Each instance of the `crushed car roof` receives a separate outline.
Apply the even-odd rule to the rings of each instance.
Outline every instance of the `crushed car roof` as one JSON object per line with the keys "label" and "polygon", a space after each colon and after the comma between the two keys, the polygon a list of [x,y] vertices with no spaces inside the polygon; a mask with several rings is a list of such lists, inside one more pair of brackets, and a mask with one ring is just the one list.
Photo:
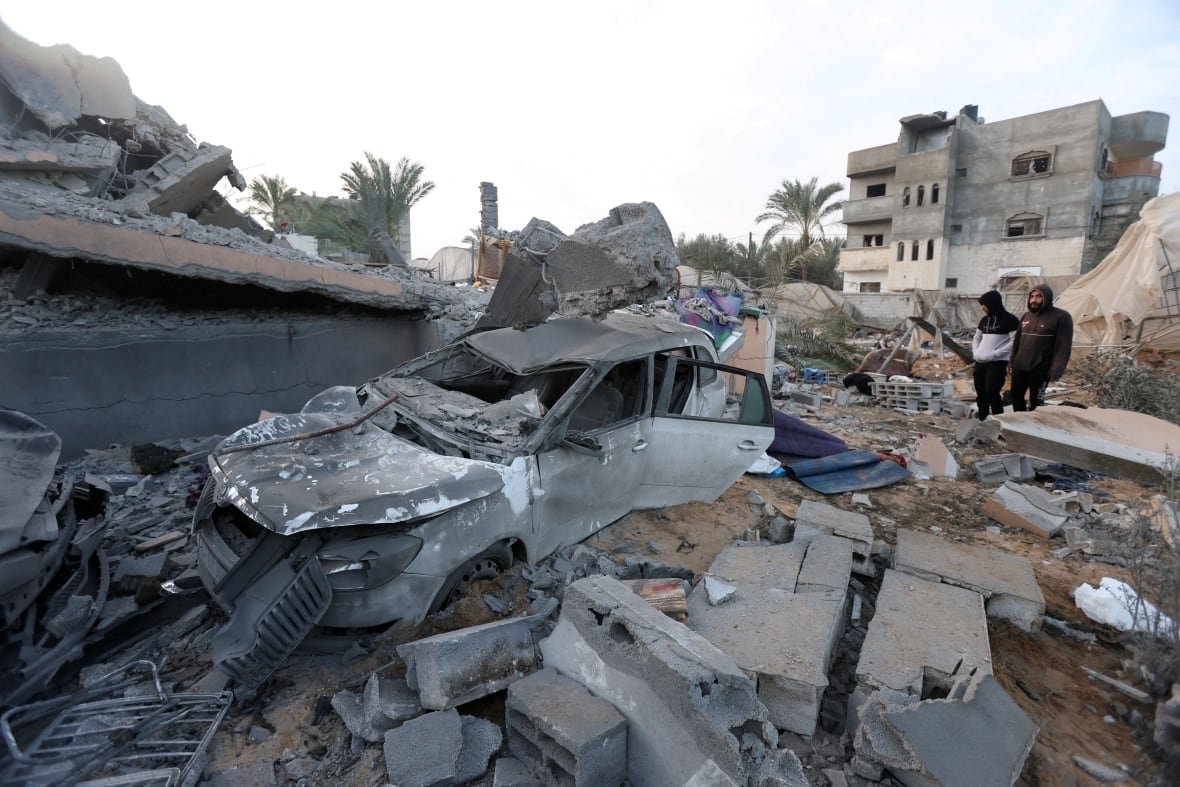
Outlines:
{"label": "crushed car roof", "polygon": [[583,318],[553,320],[524,330],[505,328],[474,334],[463,340],[470,348],[518,374],[526,374],[558,361],[613,362],[660,350],[692,345],[710,346],[711,342],[708,336],[698,329],[666,318],[627,314],[613,314],[601,321]]}

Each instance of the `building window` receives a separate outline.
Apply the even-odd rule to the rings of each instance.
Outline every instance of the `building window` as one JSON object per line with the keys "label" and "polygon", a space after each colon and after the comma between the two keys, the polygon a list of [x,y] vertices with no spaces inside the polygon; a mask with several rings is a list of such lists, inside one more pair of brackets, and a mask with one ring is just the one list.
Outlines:
{"label": "building window", "polygon": [[938,204],[939,200],[939,196],[940,188],[938,183],[933,183],[931,189],[931,204]]}
{"label": "building window", "polygon": [[953,289],[957,288],[957,277],[951,277],[945,279],[945,289]]}
{"label": "building window", "polygon": [[859,292],[866,293],[880,293],[880,282],[861,282],[859,285]]}
{"label": "building window", "polygon": [[868,186],[866,190],[866,197],[870,198],[886,196],[886,184],[883,183],[879,184],[873,184]]}
{"label": "building window", "polygon": [[1099,173],[1104,174],[1107,172],[1110,161],[1109,149],[1103,144],[1099,166]]}
{"label": "building window", "polygon": [[905,187],[903,191],[903,197],[902,201],[903,207],[908,207],[910,204],[911,193],[909,187]]}
{"label": "building window", "polygon": [[1007,220],[1005,237],[1012,238],[1035,236],[1043,236],[1043,217],[1037,214],[1029,213],[1021,213]]}
{"label": "building window", "polygon": [[897,253],[896,260],[900,262],[904,260],[905,250],[905,242],[899,242],[897,246]]}
{"label": "building window", "polygon": [[914,240],[912,244],[911,261],[917,261],[919,257],[919,251],[920,245],[918,240]]}
{"label": "building window", "polygon": [[925,192],[925,188],[923,185],[919,185],[917,189],[917,195],[916,202],[917,206],[922,206],[924,203]]}
{"label": "building window", "polygon": [[1016,178],[1037,176],[1051,174],[1052,154],[1047,151],[1039,150],[1029,152],[1021,155],[1012,160],[1011,167],[1011,177]]}
{"label": "building window", "polygon": [[1098,210],[1094,210],[1091,219],[1088,231],[1088,236],[1092,238],[1096,236],[1100,231],[1101,217]]}
{"label": "building window", "polygon": [[863,236],[863,247],[882,246],[883,244],[883,234],[871,234]]}
{"label": "building window", "polygon": [[956,175],[961,178],[967,176],[967,168],[956,168]]}
{"label": "building window", "polygon": [[962,231],[962,224],[951,224],[951,233],[958,233]]}
{"label": "building window", "polygon": [[933,260],[934,256],[934,243],[933,239],[927,240],[926,253],[926,260]]}

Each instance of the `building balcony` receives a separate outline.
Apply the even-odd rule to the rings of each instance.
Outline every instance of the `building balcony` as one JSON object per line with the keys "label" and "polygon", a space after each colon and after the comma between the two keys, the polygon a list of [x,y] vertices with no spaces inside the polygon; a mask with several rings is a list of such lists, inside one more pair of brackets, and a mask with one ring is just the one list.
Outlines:
{"label": "building balcony", "polygon": [[888,144],[849,153],[847,163],[847,177],[854,177],[889,171],[895,168],[898,152],[898,144],[894,142]]}
{"label": "building balcony", "polygon": [[886,221],[891,220],[896,199],[892,196],[885,196],[854,200],[843,202],[842,221],[848,225],[860,223]]}
{"label": "building balcony", "polygon": [[894,248],[889,245],[877,247],[847,248],[841,249],[839,261],[839,270],[843,272],[887,271],[895,253]]}
{"label": "building balcony", "polygon": [[1162,174],[1162,163],[1147,158],[1109,162],[1105,174],[1109,178],[1117,178],[1137,176],[1145,176],[1159,178]]}

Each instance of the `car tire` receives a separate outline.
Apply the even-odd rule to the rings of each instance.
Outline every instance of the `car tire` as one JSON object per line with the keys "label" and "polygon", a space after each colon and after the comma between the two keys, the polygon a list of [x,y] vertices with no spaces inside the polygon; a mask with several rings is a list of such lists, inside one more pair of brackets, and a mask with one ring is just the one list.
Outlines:
{"label": "car tire", "polygon": [[429,614],[434,614],[457,600],[478,580],[493,579],[513,565],[514,559],[510,542],[500,542],[469,559],[461,565],[449,576],[430,606]]}

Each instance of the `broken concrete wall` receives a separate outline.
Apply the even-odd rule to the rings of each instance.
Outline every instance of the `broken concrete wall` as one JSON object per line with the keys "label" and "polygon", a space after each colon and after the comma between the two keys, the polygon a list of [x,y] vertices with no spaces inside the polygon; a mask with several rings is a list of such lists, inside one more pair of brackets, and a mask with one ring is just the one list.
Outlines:
{"label": "broken concrete wall", "polygon": [[179,436],[227,433],[257,419],[260,410],[296,411],[312,396],[333,385],[359,383],[435,346],[434,325],[429,322],[374,318],[349,320],[310,318],[299,321],[131,331],[45,332],[23,337],[6,337],[0,347],[0,401],[41,421],[63,437],[65,459],[79,456],[84,449],[114,443],[138,443]]}
{"label": "broken concrete wall", "polygon": [[[554,227],[534,219],[526,229],[529,233],[508,256],[496,290],[480,327],[525,327],[539,323],[555,312],[563,317],[600,316],[612,310],[666,295],[679,260],[672,234],[658,208],[650,202],[624,204],[612,209],[607,218],[581,227],[573,234],[552,245]],[[544,244],[535,242],[542,227],[546,230]],[[545,254],[539,251],[553,245]]]}
{"label": "broken concrete wall", "polygon": [[585,685],[592,693],[612,703],[628,720],[628,774],[631,785],[723,784],[726,777],[736,784],[746,784],[746,766],[741,752],[742,737],[747,733],[774,745],[776,739],[765,708],[756,696],[754,684],[731,659],[699,635],[656,610],[612,578],[597,576],[575,582],[565,590],[560,620],[552,635],[541,644],[545,664]]}

